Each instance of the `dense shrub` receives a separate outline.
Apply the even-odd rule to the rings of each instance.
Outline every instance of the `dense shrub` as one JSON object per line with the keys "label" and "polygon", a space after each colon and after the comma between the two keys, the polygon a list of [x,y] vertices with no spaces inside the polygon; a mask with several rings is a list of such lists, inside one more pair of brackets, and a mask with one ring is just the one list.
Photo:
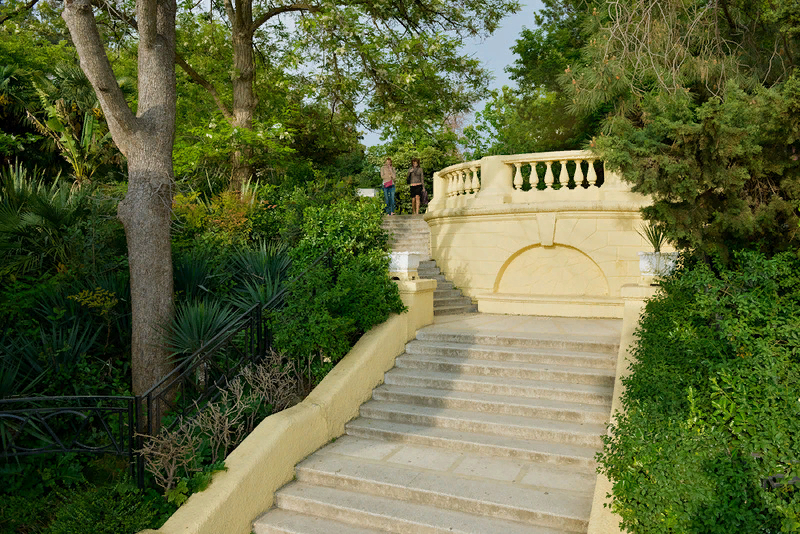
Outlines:
{"label": "dense shrub", "polygon": [[54,520],[46,532],[50,534],[134,534],[151,526],[156,516],[156,510],[142,498],[141,492],[122,483],[111,488],[90,488],[74,496],[56,512]]}
{"label": "dense shrub", "polygon": [[297,359],[300,368],[305,370],[311,384],[317,383],[349,350],[361,334],[387,319],[390,313],[398,313],[404,310],[397,286],[388,278],[387,236],[381,226],[383,209],[380,199],[343,199],[326,208],[309,207],[305,210],[302,229],[303,236],[292,252],[294,273],[300,273],[328,249],[333,249],[330,258],[313,269],[301,280],[291,287],[286,307],[273,322],[275,345],[280,351]]}
{"label": "dense shrub", "polygon": [[773,490],[763,489],[762,480],[779,474],[787,482],[800,474],[800,319],[800,262],[795,255],[786,253],[770,258],[754,251],[737,252],[730,267],[701,263],[689,266],[664,283],[661,293],[647,304],[637,335],[630,376],[624,379],[626,390],[622,400],[625,411],[612,428],[600,457],[601,469],[614,483],[613,509],[622,517],[624,528],[636,533],[663,533],[796,532],[800,530],[800,485],[785,485]]}

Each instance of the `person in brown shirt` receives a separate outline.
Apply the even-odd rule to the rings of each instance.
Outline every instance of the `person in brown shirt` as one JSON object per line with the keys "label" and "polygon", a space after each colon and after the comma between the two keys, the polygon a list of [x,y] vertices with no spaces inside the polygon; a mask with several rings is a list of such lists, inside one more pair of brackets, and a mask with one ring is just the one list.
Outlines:
{"label": "person in brown shirt", "polygon": [[420,202],[423,186],[423,172],[419,164],[419,158],[412,158],[412,166],[408,172],[408,183],[410,186],[410,195],[412,203],[412,214],[419,214]]}

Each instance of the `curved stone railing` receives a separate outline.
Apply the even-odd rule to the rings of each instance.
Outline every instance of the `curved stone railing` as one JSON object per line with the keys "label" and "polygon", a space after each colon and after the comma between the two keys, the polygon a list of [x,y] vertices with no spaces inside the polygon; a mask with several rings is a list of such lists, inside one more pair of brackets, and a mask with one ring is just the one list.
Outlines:
{"label": "curved stone railing", "polygon": [[628,191],[629,187],[621,182],[620,176],[597,166],[602,164],[591,151],[577,150],[487,157],[477,160],[453,165],[434,174],[433,198],[428,211],[503,203],[527,203],[552,200],[589,200],[598,198],[598,191]]}
{"label": "curved stone railing", "polygon": [[650,203],[649,197],[631,191],[619,174],[609,171],[593,152],[582,150],[494,156],[450,166],[434,174],[433,198],[424,217],[431,231],[431,255],[447,278],[478,303],[479,311],[491,313],[597,317],[620,317],[622,312],[621,287],[641,281],[638,252],[649,250],[649,246],[637,231],[641,222],[640,209]]}

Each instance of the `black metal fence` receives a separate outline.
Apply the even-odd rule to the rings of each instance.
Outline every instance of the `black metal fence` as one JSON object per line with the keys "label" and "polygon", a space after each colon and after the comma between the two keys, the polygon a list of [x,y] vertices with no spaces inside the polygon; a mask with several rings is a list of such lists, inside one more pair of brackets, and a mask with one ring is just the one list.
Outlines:
{"label": "black metal fence", "polygon": [[138,469],[135,463],[134,434],[137,427],[135,397],[94,396],[74,396],[70,397],[38,397],[0,400],[0,439],[3,459],[53,453],[112,454],[129,458],[133,475],[138,475]]}
{"label": "black metal fence", "polygon": [[287,290],[321,262],[330,259],[330,248],[312,263],[305,271],[286,283],[265,305],[255,304],[194,353],[185,359],[171,372],[142,395],[134,397],[95,396],[65,397],[41,397],[0,400],[0,442],[4,459],[43,454],[69,453],[111,454],[130,458],[132,474],[141,488],[144,484],[144,459],[136,453],[148,435],[155,435],[162,427],[173,428],[185,417],[191,417],[220,395],[225,386],[249,363],[262,359],[270,348],[271,338],[264,312],[282,307]]}

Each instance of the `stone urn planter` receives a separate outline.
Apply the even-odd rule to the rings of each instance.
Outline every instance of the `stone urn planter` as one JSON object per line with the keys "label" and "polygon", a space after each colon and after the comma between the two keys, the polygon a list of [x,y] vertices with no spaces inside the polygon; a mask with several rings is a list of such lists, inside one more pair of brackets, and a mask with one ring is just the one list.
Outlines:
{"label": "stone urn planter", "polygon": [[418,267],[420,260],[420,254],[413,252],[404,252],[393,252],[389,254],[390,259],[389,272],[390,276],[394,279],[409,280],[413,280],[418,279]]}
{"label": "stone urn planter", "polygon": [[670,274],[675,270],[679,254],[678,252],[639,252],[639,265],[641,276],[666,276]]}

